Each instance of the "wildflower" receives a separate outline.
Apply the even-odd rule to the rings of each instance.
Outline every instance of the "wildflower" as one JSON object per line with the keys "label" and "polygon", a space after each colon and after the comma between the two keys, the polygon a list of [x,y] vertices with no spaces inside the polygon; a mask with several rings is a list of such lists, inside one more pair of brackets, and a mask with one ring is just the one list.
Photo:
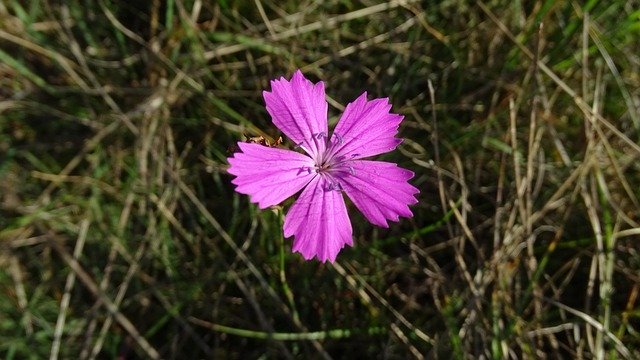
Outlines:
{"label": "wildflower", "polygon": [[285,149],[244,142],[238,142],[240,151],[227,160],[230,164],[229,173],[236,176],[232,183],[236,185],[236,191],[250,196],[250,200],[263,209],[277,204],[303,190],[285,216],[284,237],[294,236],[293,251],[298,252],[307,260],[317,257],[321,261],[334,261],[338,253],[345,245],[353,246],[352,229],[342,192],[346,194],[370,223],[387,228],[387,220],[398,221],[400,216],[413,217],[408,205],[417,203],[415,196],[419,191],[407,182],[415,174],[390,162],[363,160],[365,158],[391,151],[402,141],[394,136],[404,116],[390,113],[391,106],[386,98],[368,101],[366,92],[347,105],[332,134],[328,132],[327,106],[323,81],[313,84],[298,70],[289,82],[284,78],[271,81],[271,92],[263,91],[267,110],[276,126],[307,154]]}

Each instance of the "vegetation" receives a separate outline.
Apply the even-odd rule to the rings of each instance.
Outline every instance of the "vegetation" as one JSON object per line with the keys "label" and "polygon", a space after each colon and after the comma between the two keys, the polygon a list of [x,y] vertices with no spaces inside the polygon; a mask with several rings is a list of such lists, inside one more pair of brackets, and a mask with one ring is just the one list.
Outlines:
{"label": "vegetation", "polygon": [[[0,5],[0,357],[5,359],[48,358],[442,358],[639,358],[640,222],[640,7],[639,1],[502,1],[333,0],[319,1],[230,0],[96,1],[4,0]],[[282,234],[282,218],[291,202],[262,212],[233,189],[225,169],[236,142],[257,135],[276,140],[280,135],[269,119],[261,95],[271,80],[300,68],[312,79],[326,82],[332,124],[345,105],[366,90],[373,97],[389,97],[396,112],[406,115],[399,133],[405,140],[398,151],[382,157],[417,173],[412,183],[421,190],[413,217],[383,229],[371,225],[356,211],[351,211],[356,246],[342,251],[335,264],[304,261]]]}

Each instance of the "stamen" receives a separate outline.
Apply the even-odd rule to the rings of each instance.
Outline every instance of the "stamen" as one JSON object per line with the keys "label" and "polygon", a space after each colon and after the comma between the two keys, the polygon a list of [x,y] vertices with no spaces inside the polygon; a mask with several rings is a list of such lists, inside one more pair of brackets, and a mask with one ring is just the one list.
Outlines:
{"label": "stamen", "polygon": [[296,175],[300,175],[302,173],[306,171],[308,175],[312,173],[312,168],[307,166],[301,166],[299,170]]}
{"label": "stamen", "polygon": [[334,133],[333,136],[335,136],[336,140],[337,140],[336,144],[339,145],[341,145],[343,143],[343,139],[341,135],[336,133]]}
{"label": "stamen", "polygon": [[326,133],[322,132],[315,134],[315,138],[318,139],[326,138]]}
{"label": "stamen", "polygon": [[353,167],[352,166],[348,166],[349,171],[351,175],[355,175],[355,171]]}
{"label": "stamen", "polygon": [[335,182],[329,182],[325,189],[327,191],[336,191],[340,192],[343,191],[343,187],[342,186],[339,182],[335,181]]}

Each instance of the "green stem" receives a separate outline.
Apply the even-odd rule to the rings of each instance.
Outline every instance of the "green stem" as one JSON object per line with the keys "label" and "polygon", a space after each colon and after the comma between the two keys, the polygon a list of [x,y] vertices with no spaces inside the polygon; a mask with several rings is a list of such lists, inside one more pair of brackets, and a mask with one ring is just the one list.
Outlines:
{"label": "green stem", "polygon": [[299,323],[299,315],[295,303],[292,291],[288,285],[286,278],[285,267],[285,248],[283,232],[283,214],[282,209],[277,210],[279,226],[278,229],[279,236],[280,252],[279,256],[280,262],[280,280],[282,285],[283,291],[287,299],[292,312],[293,319],[295,323]]}
{"label": "green stem", "polygon": [[199,321],[193,321],[199,324],[209,328],[214,331],[243,337],[259,339],[283,341],[316,340],[346,338],[359,334],[376,335],[384,334],[387,332],[385,328],[379,327],[372,327],[365,330],[339,329],[300,333],[285,333],[275,332],[273,333],[236,328],[212,323],[206,323]]}

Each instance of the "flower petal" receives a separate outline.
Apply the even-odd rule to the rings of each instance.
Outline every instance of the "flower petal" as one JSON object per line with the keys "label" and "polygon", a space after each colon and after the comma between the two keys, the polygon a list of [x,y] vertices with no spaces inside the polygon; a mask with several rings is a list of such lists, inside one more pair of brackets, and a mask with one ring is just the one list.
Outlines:
{"label": "flower petal", "polygon": [[420,191],[407,182],[414,174],[410,171],[399,167],[393,163],[379,161],[355,160],[344,163],[350,165],[350,171],[341,173],[340,178],[342,187],[356,206],[371,223],[384,227],[388,227],[387,220],[399,221],[399,216],[408,217],[414,216],[408,206],[417,203],[415,196]]}
{"label": "flower petal", "polygon": [[334,262],[338,252],[346,245],[353,246],[352,229],[343,197],[340,191],[333,190],[328,178],[322,176],[318,176],[312,180],[286,214],[284,225],[284,233],[285,237],[295,236],[292,251],[301,253],[306,260],[316,257],[323,262],[327,260]]}
{"label": "flower petal", "polygon": [[394,150],[402,139],[395,138],[398,128],[403,116],[389,112],[391,108],[387,98],[379,98],[367,102],[367,93],[365,92],[354,101],[348,104],[337,125],[331,138],[331,144],[334,144],[333,153],[357,159],[385,153]]}
{"label": "flower petal", "polygon": [[282,132],[313,157],[325,150],[327,132],[327,109],[328,105],[325,99],[324,83],[321,81],[314,85],[311,81],[307,80],[299,69],[288,82],[284,77],[271,81],[271,92],[265,91],[263,93],[267,110],[271,116],[273,122]]}
{"label": "flower petal", "polygon": [[229,173],[237,177],[231,182],[236,185],[237,192],[249,195],[251,201],[258,204],[260,208],[265,208],[279,203],[298,192],[317,174],[312,170],[314,165],[313,160],[307,156],[290,150],[275,148],[252,143],[239,142],[238,145],[242,151],[236,153],[228,160],[230,164]]}

